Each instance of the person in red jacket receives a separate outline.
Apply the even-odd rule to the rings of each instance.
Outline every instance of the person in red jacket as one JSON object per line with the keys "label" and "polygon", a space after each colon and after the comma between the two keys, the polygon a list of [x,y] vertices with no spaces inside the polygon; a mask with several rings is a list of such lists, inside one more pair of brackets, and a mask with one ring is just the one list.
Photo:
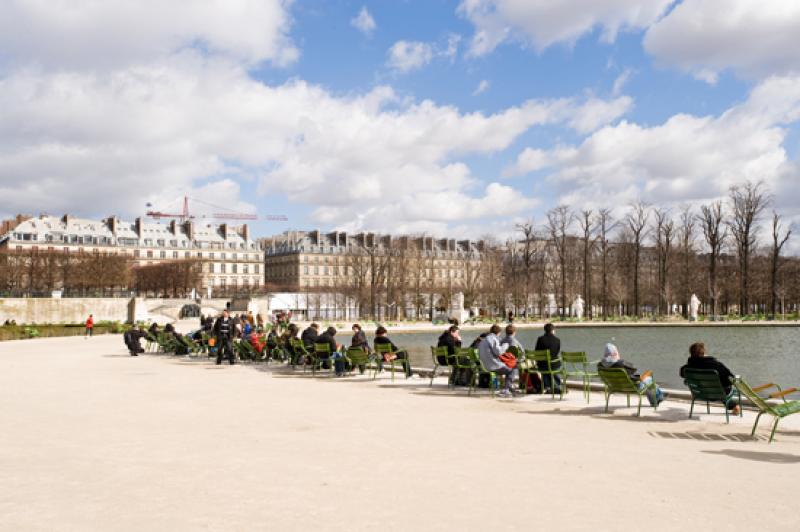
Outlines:
{"label": "person in red jacket", "polygon": [[89,336],[93,336],[93,329],[94,323],[93,316],[91,313],[85,323],[85,339],[89,337]]}

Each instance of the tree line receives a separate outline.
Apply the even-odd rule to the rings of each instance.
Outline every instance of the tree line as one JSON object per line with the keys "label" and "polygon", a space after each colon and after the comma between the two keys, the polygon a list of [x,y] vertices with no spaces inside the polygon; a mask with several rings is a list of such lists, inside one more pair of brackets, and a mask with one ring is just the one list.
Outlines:
{"label": "tree line", "polygon": [[51,250],[28,249],[24,250],[0,250],[0,295],[16,297],[49,296],[58,290],[66,297],[96,297],[128,295],[132,294],[183,297],[201,285],[201,263],[197,260],[184,260],[163,262],[150,265],[136,266],[131,257],[109,253],[73,253]]}
{"label": "tree line", "polygon": [[[579,295],[585,302],[585,318],[597,319],[681,316],[688,317],[690,297],[695,293],[702,302],[701,312],[708,316],[776,315],[797,312],[800,295],[800,260],[784,253],[793,231],[780,214],[771,209],[772,200],[762,183],[745,183],[731,187],[727,198],[698,206],[686,206],[672,210],[636,201],[618,219],[610,208],[576,210],[562,205],[549,210],[538,225],[532,220],[515,225],[515,236],[503,243],[488,235],[483,238],[480,252],[459,253],[457,258],[444,259],[445,254],[427,253],[419,246],[408,246],[408,239],[396,239],[384,247],[364,240],[347,255],[344,271],[331,286],[303,290],[340,293],[354,298],[362,316],[404,318],[429,318],[449,309],[454,294],[463,293],[465,308],[475,308],[484,314],[535,317],[569,316],[574,313],[574,301]],[[424,243],[425,235],[410,240]]]}

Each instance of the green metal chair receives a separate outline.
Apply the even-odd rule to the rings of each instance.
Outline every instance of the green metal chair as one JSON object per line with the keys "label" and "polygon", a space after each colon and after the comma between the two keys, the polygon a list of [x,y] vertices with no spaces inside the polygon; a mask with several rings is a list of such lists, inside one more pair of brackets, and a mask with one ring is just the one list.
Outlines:
{"label": "green metal chair", "polygon": [[[522,382],[527,382],[527,374],[537,372],[543,376],[551,376],[551,393],[553,400],[555,397],[555,376],[562,376],[562,368],[552,368],[554,360],[551,358],[549,350],[529,350],[525,349],[525,360],[524,369],[520,370]],[[564,390],[566,386],[565,382],[559,388],[559,398],[563,399]],[[540,362],[546,367],[539,368]],[[524,380],[522,376],[524,373]]]}
{"label": "green metal chair", "polygon": [[328,361],[330,373],[333,372],[335,367],[333,353],[328,343],[314,343],[314,351],[311,355],[312,359],[312,375],[315,375],[317,369],[322,370],[324,369],[324,362]]}
{"label": "green metal chair", "polygon": [[[628,407],[630,407],[630,395],[634,394],[638,396],[638,401],[637,416],[640,416],[642,399],[651,388],[655,390],[657,386],[655,378],[640,390],[638,385],[632,380],[625,369],[621,368],[604,368],[600,367],[598,371],[599,376],[605,386],[604,392],[605,396],[605,411],[607,414],[610,396],[616,393],[625,393]],[[658,404],[657,400],[653,406],[656,411]]]}
{"label": "green metal chair", "polygon": [[[408,360],[408,351],[406,350],[407,357],[403,360],[395,358],[388,362],[390,364],[391,380],[394,381],[395,377],[396,366],[398,366],[405,371],[406,364],[410,369],[410,360]],[[376,353],[381,360],[384,354],[394,354],[390,344],[386,343],[384,344],[379,343],[374,345]],[[382,363],[380,359],[378,362],[379,367],[387,362]]]}
{"label": "green metal chair", "polygon": [[441,367],[445,367],[449,366],[448,357],[449,357],[448,348],[445,346],[438,347],[430,346],[433,365],[433,370],[431,374],[429,387],[431,387],[437,371]]}
{"label": "green metal chair", "polygon": [[291,338],[289,342],[292,348],[293,354],[290,361],[290,365],[294,368],[298,363],[300,361],[302,361],[303,371],[305,372],[312,357],[301,340],[297,338]]}
{"label": "green metal chair", "polygon": [[476,362],[480,374],[489,374],[489,383],[491,390],[492,397],[496,397],[495,396],[499,387],[499,377],[495,371],[487,369],[478,355]]}
{"label": "green metal chair", "polygon": [[[750,401],[759,411],[751,432],[751,436],[754,436],[756,430],[761,416],[766,413],[776,418],[771,431],[769,442],[773,441],[775,432],[780,419],[796,413],[800,413],[800,400],[787,401],[785,397],[786,395],[797,392],[798,388],[790,388],[783,391],[780,386],[772,383],[754,388],[752,388],[739,377],[733,382],[736,389]],[[765,399],[758,395],[758,393],[775,387],[779,391],[769,394],[769,398],[776,399],[780,398],[784,401],[776,405],[769,404]]]}
{"label": "green metal chair", "polygon": [[[469,396],[474,389],[479,369],[479,358],[477,354],[477,350],[472,348],[457,348],[455,354],[450,355],[449,359],[451,370],[454,374],[459,371],[469,371],[471,375],[469,387]],[[451,378],[449,386],[454,389],[457,384],[455,378]]]}
{"label": "green metal chair", "polygon": [[588,361],[587,356],[585,352],[561,352],[560,356],[562,364],[561,371],[563,381],[562,388],[568,394],[567,379],[571,378],[582,381],[583,391],[588,403],[590,402],[591,386],[591,380],[598,377],[598,373],[589,368],[596,367],[597,361]]}
{"label": "green metal chair", "polygon": [[377,374],[377,364],[373,365],[369,365],[372,360],[370,355],[366,350],[361,347],[349,347],[345,354],[345,359],[349,364],[349,368],[346,367],[345,371],[351,373],[359,367],[364,367],[366,372],[372,370],[372,379],[375,379]]}
{"label": "green metal chair", "polygon": [[[707,413],[710,413],[710,402],[722,402],[725,408],[726,423],[729,423],[729,407],[731,403],[735,404],[741,404],[741,396],[739,390],[733,386],[729,392],[726,392],[720,381],[718,371],[710,369],[702,369],[686,368],[684,371],[684,383],[689,389],[692,396],[689,417],[691,419],[693,412],[695,401],[706,401]],[[738,403],[735,401],[734,397],[738,397]]]}

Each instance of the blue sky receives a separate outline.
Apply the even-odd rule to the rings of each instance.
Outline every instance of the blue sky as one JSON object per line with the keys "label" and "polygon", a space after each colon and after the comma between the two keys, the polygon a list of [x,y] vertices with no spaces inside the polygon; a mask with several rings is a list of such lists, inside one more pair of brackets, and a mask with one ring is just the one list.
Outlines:
{"label": "blue sky", "polygon": [[143,1],[135,6],[111,0],[102,4],[47,5],[13,1],[0,6],[0,109],[0,191],[7,199],[0,214],[66,212],[96,217],[115,213],[127,218],[142,214],[147,201],[166,208],[185,194],[239,211],[288,214],[289,223],[254,223],[257,233],[309,228],[450,234],[458,237],[507,236],[521,219],[542,223],[548,208],[564,202],[577,209],[611,207],[621,215],[628,204],[640,200],[674,209],[723,197],[731,184],[760,178],[776,194],[776,207],[797,220],[797,159],[800,152],[800,60],[790,50],[800,47],[800,4],[790,1],[730,0],[722,12],[713,0],[566,0],[557,3],[534,0],[323,1],[246,0],[234,6],[220,0],[188,12],[181,2]]}

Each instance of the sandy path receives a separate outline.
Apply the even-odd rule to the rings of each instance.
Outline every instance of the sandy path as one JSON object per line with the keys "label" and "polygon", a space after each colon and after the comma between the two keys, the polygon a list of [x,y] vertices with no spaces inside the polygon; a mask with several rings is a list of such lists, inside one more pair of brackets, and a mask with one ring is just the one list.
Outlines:
{"label": "sandy path", "polygon": [[0,530],[331,530],[628,530],[642,526],[652,530],[699,529],[799,530],[800,516],[793,505],[800,487],[800,419],[786,424],[774,444],[749,440],[750,417],[726,426],[719,410],[699,420],[686,421],[684,404],[671,403],[637,421],[624,407],[611,416],[601,415],[599,394],[588,408],[576,396],[562,403],[536,397],[507,402],[449,392],[441,384],[430,390],[424,380],[393,385],[381,377],[378,383],[359,378],[340,380],[283,375],[246,366],[217,367],[205,362],[151,355],[134,358],[124,354],[119,336],[0,342]]}

